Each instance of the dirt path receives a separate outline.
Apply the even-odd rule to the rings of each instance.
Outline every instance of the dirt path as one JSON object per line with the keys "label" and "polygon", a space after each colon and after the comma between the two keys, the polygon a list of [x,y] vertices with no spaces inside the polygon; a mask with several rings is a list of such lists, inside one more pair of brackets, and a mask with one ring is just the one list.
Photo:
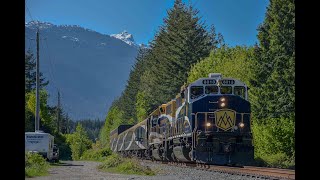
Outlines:
{"label": "dirt path", "polygon": [[48,176],[44,176],[31,178],[27,178],[25,179],[34,180],[79,180],[77,179],[85,180],[83,179],[93,180],[97,179],[98,180],[125,180],[134,178],[138,177],[142,177],[141,176],[131,175],[127,175],[113,174],[105,172],[103,172],[97,169],[97,167],[99,164],[98,162],[84,161],[60,161],[61,163],[50,168],[49,170],[49,174]]}

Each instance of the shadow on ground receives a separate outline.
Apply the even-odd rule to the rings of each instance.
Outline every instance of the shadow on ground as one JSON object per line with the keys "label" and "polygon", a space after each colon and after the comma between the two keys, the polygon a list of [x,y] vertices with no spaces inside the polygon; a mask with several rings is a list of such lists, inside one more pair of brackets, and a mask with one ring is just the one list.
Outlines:
{"label": "shadow on ground", "polygon": [[83,166],[85,165],[80,165],[68,163],[58,162],[60,163],[53,163],[50,165],[55,166]]}

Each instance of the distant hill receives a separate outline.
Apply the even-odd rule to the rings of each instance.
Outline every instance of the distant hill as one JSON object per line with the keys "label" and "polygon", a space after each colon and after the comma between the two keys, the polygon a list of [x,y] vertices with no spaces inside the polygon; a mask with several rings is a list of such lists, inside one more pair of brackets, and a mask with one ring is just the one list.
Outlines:
{"label": "distant hill", "polygon": [[118,35],[106,35],[74,25],[55,25],[45,22],[33,21],[25,24],[25,48],[26,52],[30,48],[36,58],[36,30],[39,26],[40,34],[40,70],[49,82],[47,89],[50,95],[49,100],[49,105],[57,104],[57,88],[60,88],[62,106],[73,120],[99,118],[100,120],[104,119],[108,109],[115,97],[119,96],[125,87],[126,81],[140,46],[135,43],[132,35],[125,31]]}

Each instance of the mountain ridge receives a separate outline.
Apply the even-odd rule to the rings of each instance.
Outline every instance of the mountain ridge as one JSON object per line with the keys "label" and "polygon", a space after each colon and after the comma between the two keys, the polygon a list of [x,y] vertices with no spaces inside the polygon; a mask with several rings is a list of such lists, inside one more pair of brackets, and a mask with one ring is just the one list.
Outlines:
{"label": "mountain ridge", "polygon": [[76,25],[55,25],[51,23],[38,21],[36,22],[30,22],[25,24],[25,52],[29,49],[35,54],[35,49],[36,45],[34,40],[36,35],[36,31],[39,26],[40,34],[40,70],[49,82],[47,89],[50,95],[48,103],[55,106],[57,102],[57,89],[61,90],[61,98],[62,106],[71,118],[75,120],[86,119],[104,119],[107,112],[113,100],[120,95],[125,86],[130,71],[134,63],[139,47],[130,45],[123,41],[113,37]]}

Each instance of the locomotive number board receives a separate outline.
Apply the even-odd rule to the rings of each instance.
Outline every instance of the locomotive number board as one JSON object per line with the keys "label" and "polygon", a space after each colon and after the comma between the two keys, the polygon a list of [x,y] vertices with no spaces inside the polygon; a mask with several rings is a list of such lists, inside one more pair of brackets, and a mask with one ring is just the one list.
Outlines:
{"label": "locomotive number board", "polygon": [[223,79],[225,80],[221,80],[222,84],[227,85],[231,85],[235,84],[235,81],[233,80]]}
{"label": "locomotive number board", "polygon": [[216,84],[216,80],[214,79],[206,79],[201,82],[204,84]]}

